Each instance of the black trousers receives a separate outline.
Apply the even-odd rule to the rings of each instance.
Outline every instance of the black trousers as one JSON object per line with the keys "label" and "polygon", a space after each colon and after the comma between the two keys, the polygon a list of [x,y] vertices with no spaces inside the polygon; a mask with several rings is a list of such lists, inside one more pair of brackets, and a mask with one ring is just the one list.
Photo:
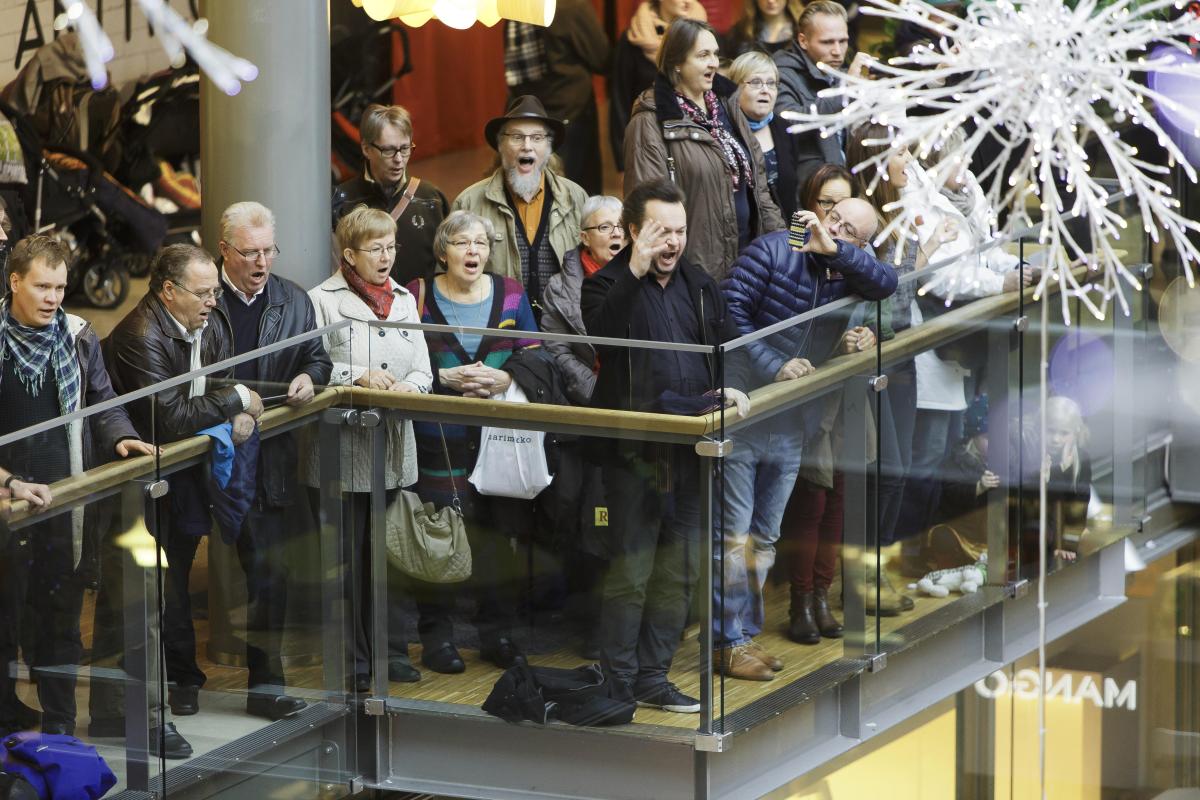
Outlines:
{"label": "black trousers", "polygon": [[602,167],[597,109],[594,96],[576,118],[568,121],[566,141],[555,151],[562,161],[566,177],[580,185],[589,196],[602,193]]}
{"label": "black trousers", "polygon": [[699,462],[683,448],[678,448],[671,459],[657,462],[638,462],[606,466],[602,472],[608,505],[612,555],[603,585],[600,631],[601,658],[606,670],[642,690],[666,683],[668,672],[687,621],[691,592],[700,572],[700,521]]}
{"label": "black trousers", "polygon": [[[17,653],[22,638],[32,643],[32,652],[24,652],[25,660],[37,675],[38,694],[43,710],[43,724],[62,725],[73,731],[76,715],[76,671],[83,654],[79,621],[82,608],[83,586],[75,571],[72,538],[71,513],[64,513],[14,532],[0,533],[0,537],[8,537],[0,553],[0,733],[16,729],[19,707],[16,692]],[[23,638],[21,629],[22,615],[29,591],[35,592],[31,600],[36,610],[37,626]]]}
{"label": "black trousers", "polygon": [[[286,682],[281,661],[282,636],[286,618],[288,573],[283,551],[283,544],[287,535],[286,509],[254,509],[248,514],[236,543],[237,554],[246,580],[248,602],[246,648],[249,688],[271,685],[282,686]],[[166,592],[163,622],[163,638],[168,679],[181,686],[203,687],[207,677],[196,661],[196,645],[188,583],[197,550],[202,538],[172,532],[168,533],[165,549],[169,566],[166,572]]]}

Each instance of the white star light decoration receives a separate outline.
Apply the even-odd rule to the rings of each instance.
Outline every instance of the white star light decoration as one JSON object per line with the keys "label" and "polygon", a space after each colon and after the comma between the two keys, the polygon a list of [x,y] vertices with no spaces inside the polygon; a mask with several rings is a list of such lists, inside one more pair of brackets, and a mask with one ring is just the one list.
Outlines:
{"label": "white star light decoration", "polygon": [[[206,40],[207,21],[202,19],[191,25],[162,0],[137,0],[139,7],[152,26],[172,64],[176,66],[182,65],[186,53],[191,55],[201,69],[226,94],[235,95],[241,90],[241,81],[252,81],[258,76],[258,68],[253,64]],[[94,88],[99,89],[107,85],[108,77],[105,65],[115,56],[113,44],[101,27],[90,6],[82,0],[64,3],[64,11],[55,21],[56,28],[71,27],[78,32],[90,79]]]}
{"label": "white star light decoration", "polygon": [[[1026,205],[1035,197],[1043,213],[1039,240],[1049,251],[1037,292],[1039,297],[1051,280],[1061,285],[1064,320],[1069,323],[1069,297],[1077,297],[1100,319],[1114,295],[1128,314],[1123,282],[1139,290],[1140,282],[1122,263],[1110,240],[1126,228],[1126,221],[1108,206],[1109,193],[1094,177],[1083,145],[1093,136],[1111,163],[1120,190],[1139,210],[1146,232],[1155,240],[1166,234],[1180,254],[1189,283],[1194,282],[1191,264],[1200,260],[1200,252],[1187,237],[1187,231],[1200,231],[1200,223],[1183,217],[1169,185],[1170,168],[1179,163],[1194,183],[1195,171],[1147,106],[1148,100],[1186,120],[1194,136],[1200,125],[1200,113],[1136,81],[1135,76],[1152,72],[1200,77],[1200,69],[1180,39],[1200,35],[1200,18],[1188,14],[1169,22],[1163,14],[1183,6],[1176,0],[1156,0],[1136,5],[1127,0],[1099,9],[1095,0],[1081,0],[1074,10],[1059,0],[972,2],[963,20],[920,0],[866,0],[861,13],[917,24],[936,33],[938,44],[915,48],[911,55],[875,65],[877,80],[845,75],[840,86],[822,91],[821,96],[845,98],[839,114],[784,113],[796,122],[790,132],[819,130],[824,137],[870,122],[894,126],[889,150],[851,169],[873,175],[866,188],[873,192],[888,157],[907,148],[918,156],[943,147],[950,133],[970,122],[964,145],[946,153],[929,175],[938,187],[952,173],[968,168],[973,154],[989,133],[1003,142],[1002,156],[977,175],[993,210],[1009,210],[1004,235],[1033,224]],[[1168,154],[1167,166],[1140,159],[1136,148],[1121,140],[1102,113],[1106,105],[1116,126],[1128,120],[1149,130]],[[902,195],[898,218],[877,237],[880,242],[893,230],[911,231],[919,213],[920,192]],[[1068,215],[1084,217],[1091,232],[1092,253],[1067,231]],[[1147,56],[1150,47],[1164,44],[1188,54],[1186,59]],[[1082,281],[1070,269],[1074,259],[1084,259],[1089,266]],[[1015,170],[1006,177],[1002,168],[1015,160]],[[907,109],[922,108],[922,116],[908,116]]]}

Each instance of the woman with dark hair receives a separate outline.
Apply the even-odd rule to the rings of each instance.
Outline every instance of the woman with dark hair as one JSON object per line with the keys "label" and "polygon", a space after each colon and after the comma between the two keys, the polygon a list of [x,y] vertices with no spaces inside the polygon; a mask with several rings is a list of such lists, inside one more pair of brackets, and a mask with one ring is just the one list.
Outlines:
{"label": "woman with dark hair", "polygon": [[857,179],[846,167],[835,164],[824,164],[813,173],[802,189],[799,206],[815,213],[820,221],[824,222],[826,215],[837,203],[849,198],[862,196],[861,187]]}
{"label": "woman with dark hair", "polygon": [[718,280],[723,279],[740,251],[752,238],[786,227],[777,206],[771,196],[762,152],[738,104],[738,87],[718,73],[719,49],[715,32],[708,24],[680,18],[669,27],[659,52],[658,71],[653,85],[638,98],[626,135],[625,193],[646,181],[667,178],[684,192],[688,229],[685,257]]}
{"label": "woman with dark hair", "polygon": [[730,29],[725,38],[727,55],[734,58],[750,51],[759,51],[769,55],[787,46],[795,37],[798,26],[798,20],[804,6],[803,0],[744,0],[742,14]]}
{"label": "woman with dark hair", "polygon": [[772,195],[785,220],[789,220],[797,205],[798,184],[791,136],[787,133],[788,121],[775,115],[774,108],[778,97],[779,75],[777,67],[767,54],[758,50],[753,50],[736,57],[728,72],[729,78],[740,87],[739,106],[746,117],[747,122],[763,153],[766,172]]}
{"label": "woman with dark hair", "polygon": [[640,93],[653,84],[659,49],[668,26],[677,18],[706,19],[705,8],[694,0],[648,0],[639,5],[628,27],[620,36],[614,50],[612,74],[608,84],[610,112],[609,129],[611,146],[618,171],[624,171],[624,141],[633,105]]}

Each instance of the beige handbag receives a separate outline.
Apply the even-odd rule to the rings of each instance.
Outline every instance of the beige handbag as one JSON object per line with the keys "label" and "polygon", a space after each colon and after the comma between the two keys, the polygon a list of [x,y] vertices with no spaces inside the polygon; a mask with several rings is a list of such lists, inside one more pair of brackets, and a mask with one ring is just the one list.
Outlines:
{"label": "beige handbag", "polygon": [[[468,579],[472,571],[472,560],[461,503],[452,477],[453,501],[451,505],[438,510],[433,503],[423,503],[417,493],[401,490],[387,509],[385,543],[389,561],[396,569],[416,579],[431,583],[455,583]],[[452,469],[443,432],[442,441],[448,472]],[[405,437],[401,436],[401,450],[403,454]]]}

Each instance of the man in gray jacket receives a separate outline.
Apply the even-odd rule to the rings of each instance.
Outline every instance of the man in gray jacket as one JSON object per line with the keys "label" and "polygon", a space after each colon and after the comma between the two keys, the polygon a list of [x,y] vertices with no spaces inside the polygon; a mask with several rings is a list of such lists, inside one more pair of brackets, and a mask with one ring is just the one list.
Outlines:
{"label": "man in gray jacket", "polygon": [[[787,110],[811,112],[813,105],[821,113],[835,114],[842,108],[842,98],[818,98],[819,91],[839,85],[837,73],[843,70],[849,43],[847,14],[843,6],[831,0],[815,0],[806,6],[798,21],[796,40],[775,54],[774,59],[778,68],[780,85],[775,108],[776,113]],[[844,137],[840,134],[822,139],[818,130],[792,136],[798,192],[802,194],[809,176],[824,163],[845,165]],[[822,70],[817,64],[826,65],[831,71]]]}

